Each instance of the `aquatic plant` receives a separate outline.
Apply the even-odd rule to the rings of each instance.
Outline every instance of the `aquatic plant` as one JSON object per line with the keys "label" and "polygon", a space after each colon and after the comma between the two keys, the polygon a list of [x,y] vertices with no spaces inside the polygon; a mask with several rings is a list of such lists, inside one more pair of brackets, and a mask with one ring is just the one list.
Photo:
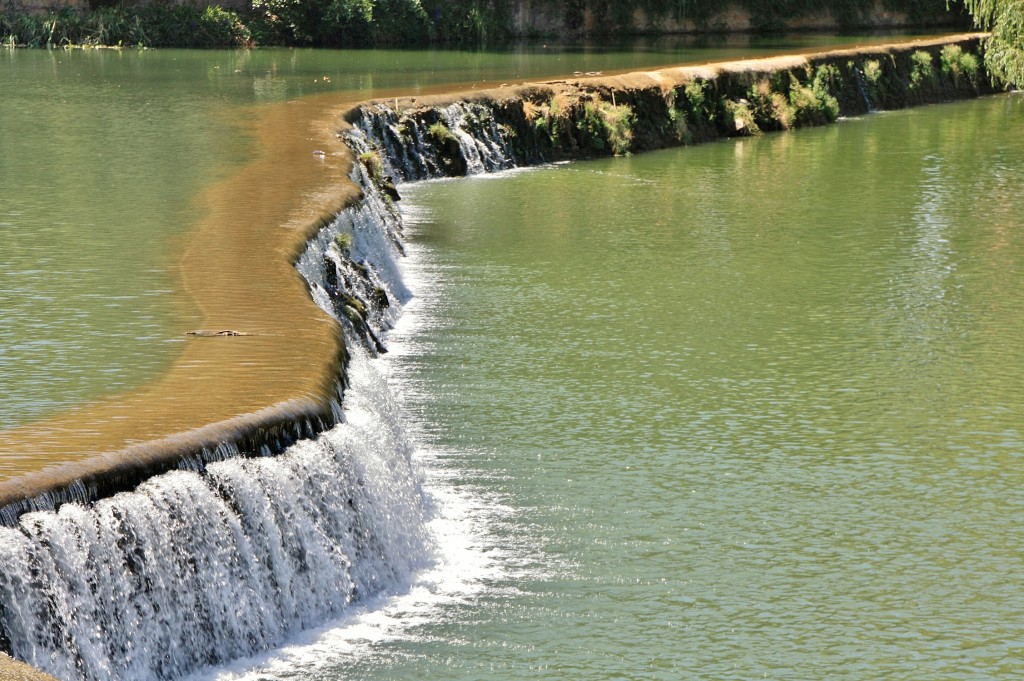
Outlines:
{"label": "aquatic plant", "polygon": [[635,115],[632,108],[626,104],[618,105],[595,96],[592,100],[584,102],[580,119],[576,126],[595,149],[602,150],[606,148],[616,155],[628,154],[633,140],[633,127],[635,123]]}
{"label": "aquatic plant", "polygon": [[573,102],[564,92],[559,92],[554,94],[549,104],[549,114],[551,118],[560,119],[568,119],[570,110]]}
{"label": "aquatic plant", "polygon": [[532,101],[528,99],[524,99],[522,102],[523,113],[524,117],[527,122],[532,122],[541,116],[541,108]]}
{"label": "aquatic plant", "polygon": [[686,119],[685,113],[675,106],[674,103],[667,108],[668,119],[676,140],[686,145],[693,143],[693,134]]}
{"label": "aquatic plant", "polygon": [[935,73],[933,65],[933,55],[929,52],[921,50],[917,50],[911,54],[911,73],[909,85],[910,89],[916,89],[921,87],[927,82],[933,81],[935,77]]}
{"label": "aquatic plant", "polygon": [[353,238],[352,234],[345,232],[341,232],[334,237],[334,244],[337,248],[339,252],[347,257],[351,250],[353,243]]}
{"label": "aquatic plant", "polygon": [[788,98],[783,92],[775,91],[769,78],[761,78],[749,88],[747,93],[751,111],[758,127],[763,130],[772,129],[791,129],[795,123],[795,111]]}
{"label": "aquatic plant", "polygon": [[724,108],[727,116],[730,121],[728,133],[742,136],[753,135],[759,135],[763,133],[757,124],[753,113],[750,108],[749,103],[745,100],[724,100]]}
{"label": "aquatic plant", "polygon": [[[451,129],[443,121],[438,121],[428,126],[427,135],[435,148],[437,161],[441,163],[446,169],[446,174],[450,176],[458,176],[465,175],[468,169],[467,160],[463,154],[459,139]],[[381,185],[389,194],[395,188]],[[394,193],[393,199],[397,199],[397,192]]]}
{"label": "aquatic plant", "polygon": [[878,88],[883,74],[882,66],[879,60],[869,59],[863,62],[862,67],[862,71],[869,94],[873,99],[877,97]]}
{"label": "aquatic plant", "polygon": [[870,85],[877,85],[882,75],[882,70],[881,63],[877,60],[868,59],[863,62],[863,71],[866,81]]}
{"label": "aquatic plant", "polygon": [[371,180],[376,184],[380,184],[384,177],[384,164],[379,152],[375,150],[365,152],[359,155],[358,159],[364,165]]}
{"label": "aquatic plant", "polygon": [[686,84],[684,88],[684,92],[690,114],[694,123],[701,123],[710,120],[710,118],[705,110],[706,96],[706,87],[703,81],[695,80]]}
{"label": "aquatic plant", "polygon": [[943,74],[951,78],[955,84],[959,84],[960,78],[965,76],[971,84],[976,82],[980,67],[979,59],[971,52],[964,52],[960,45],[950,44],[943,47],[940,53],[940,67]]}
{"label": "aquatic plant", "polygon": [[524,115],[528,121],[532,121],[536,130],[541,134],[547,137],[550,143],[554,145],[561,132],[569,129],[569,120],[574,101],[563,92],[556,92],[546,103],[538,104],[528,101],[524,102]]}
{"label": "aquatic plant", "polygon": [[827,71],[823,77],[819,71],[809,84],[802,83],[795,74],[790,73],[789,103],[792,108],[794,125],[800,127],[810,125],[819,125],[833,122],[838,118],[839,112],[838,100],[829,92]]}
{"label": "aquatic plant", "polygon": [[434,142],[440,146],[453,142],[457,143],[457,139],[450,129],[442,122],[439,121],[430,125],[427,132]]}

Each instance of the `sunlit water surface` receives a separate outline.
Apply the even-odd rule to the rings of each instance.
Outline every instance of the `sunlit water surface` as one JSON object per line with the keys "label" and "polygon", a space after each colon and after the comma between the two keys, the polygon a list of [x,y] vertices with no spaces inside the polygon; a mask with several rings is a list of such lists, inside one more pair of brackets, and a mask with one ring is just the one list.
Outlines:
{"label": "sunlit water surface", "polygon": [[1024,553],[1018,535],[1024,512],[1024,301],[1024,258],[1023,99],[1011,96],[843,121],[836,126],[637,156],[408,186],[403,191],[411,255],[405,267],[417,298],[392,338],[394,352],[383,362],[416,430],[435,509],[441,564],[410,593],[231,671],[253,678],[437,679],[1012,679],[1024,672]]}
{"label": "sunlit water surface", "polygon": [[[575,71],[613,71],[884,40],[808,35],[792,39],[715,41],[698,47],[676,40],[606,48],[582,48],[542,45],[499,53],[279,50],[237,51],[89,51],[0,50],[0,431],[106,395],[132,390],[164,371],[182,351],[183,333],[203,317],[181,283],[179,270],[183,245],[206,207],[196,199],[204,189],[238,171],[252,156],[252,125],[275,106],[311,95],[336,92],[338,105],[376,96],[413,94],[443,87],[491,87],[510,81],[567,75]],[[241,210],[250,210],[256,198],[238,195]],[[285,172],[295,159],[281,158]],[[296,162],[309,164],[306,152]]]}

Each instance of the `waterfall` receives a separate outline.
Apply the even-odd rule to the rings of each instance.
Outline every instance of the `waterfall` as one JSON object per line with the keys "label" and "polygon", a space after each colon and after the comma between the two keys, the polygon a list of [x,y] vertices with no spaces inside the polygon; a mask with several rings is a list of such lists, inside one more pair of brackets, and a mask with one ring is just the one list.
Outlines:
{"label": "waterfall", "polygon": [[357,148],[368,149],[368,144],[380,150],[385,164],[392,175],[404,181],[420,180],[455,175],[469,175],[498,171],[541,160],[523,158],[523,151],[513,141],[517,134],[508,124],[497,121],[498,111],[484,104],[460,101],[436,108],[429,108],[410,114],[400,114],[385,104],[366,105],[360,108],[360,116],[355,123],[356,130],[349,137]]}
{"label": "waterfall", "polygon": [[876,111],[872,103],[869,94],[865,74],[862,66],[855,66],[852,70],[860,97],[864,104],[865,112],[872,113]]}
{"label": "waterfall", "polygon": [[63,680],[172,679],[278,646],[298,632],[334,619],[369,597],[403,591],[432,558],[423,494],[399,411],[373,356],[385,350],[384,337],[408,294],[395,261],[401,250],[399,211],[375,187],[358,163],[352,178],[366,188],[361,203],[344,211],[311,242],[297,264],[316,302],[337,318],[345,333],[348,356],[343,403],[336,416],[341,423],[313,439],[300,440],[276,457],[267,449],[248,453],[228,445],[206,457],[182,461],[180,470],[153,477],[134,490],[87,505],[75,503],[24,514],[12,527],[0,527],[0,647]]}

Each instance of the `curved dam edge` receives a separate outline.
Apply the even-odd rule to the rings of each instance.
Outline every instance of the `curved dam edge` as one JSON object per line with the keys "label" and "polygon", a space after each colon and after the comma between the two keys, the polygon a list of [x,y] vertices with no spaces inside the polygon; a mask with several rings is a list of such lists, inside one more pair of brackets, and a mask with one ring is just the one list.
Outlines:
{"label": "curved dam edge", "polygon": [[[938,38],[811,54],[668,68],[616,75],[580,74],[576,78],[441,95],[365,102],[345,111],[339,124],[349,135],[363,134],[373,148],[355,150],[370,182],[388,186],[390,180],[367,155],[375,155],[397,181],[464,175],[549,162],[641,151],[831,122],[837,117],[980,96],[996,92],[980,65],[985,34],[963,34]],[[340,415],[335,399],[300,398],[184,433],[23,475],[0,483],[0,523],[13,526],[24,512],[55,509],[67,502],[89,503],[133,488],[154,475],[182,467],[200,470],[209,462],[237,456],[276,455],[299,438],[313,436],[335,424]],[[339,188],[331,209],[338,213],[361,204],[364,193],[348,182]],[[338,356],[323,384],[345,383],[346,344],[339,343]],[[331,221],[325,216],[300,232],[307,243]],[[293,266],[302,253],[298,238],[288,253]]]}
{"label": "curved dam edge", "polygon": [[[237,456],[278,455],[299,439],[313,437],[335,425],[339,421],[348,353],[342,331],[338,324],[323,314],[323,324],[331,324],[331,357],[324,362],[325,373],[317,379],[318,389],[307,395],[290,398],[260,409],[203,425],[196,428],[109,451],[102,451],[62,462],[0,482],[0,525],[15,527],[22,514],[41,510],[56,510],[65,503],[88,504],[124,491],[130,491],[153,476],[183,468],[200,471],[209,463]],[[362,196],[357,186],[347,180],[319,205],[319,217],[290,231],[286,242],[274,255],[283,254],[284,265],[298,279],[302,278],[295,270],[306,247],[323,230],[328,227],[345,208],[358,203]],[[345,176],[351,171],[351,159],[344,158]],[[308,282],[304,282],[304,295],[309,296]],[[186,393],[175,399],[190,399]]]}
{"label": "curved dam edge", "polygon": [[[574,78],[434,96],[373,100],[347,111],[344,119],[368,139],[393,177],[398,181],[457,176],[552,162],[631,153],[831,123],[842,117],[977,97],[998,92],[983,68],[984,33],[969,33],[850,49],[678,67],[613,75],[577,73]],[[496,147],[507,159],[491,162],[485,145]],[[487,144],[474,150],[462,143],[467,136]]]}
{"label": "curved dam edge", "polygon": [[144,443],[79,461],[62,464],[12,480],[0,488],[0,522],[12,527],[23,513],[39,510],[55,510],[65,503],[74,502],[86,504],[122,491],[130,490],[154,475],[185,467],[201,470],[205,464],[233,456],[258,454],[263,450],[278,453],[301,438],[314,436],[336,422],[330,405],[317,404],[311,400],[293,400],[255,413],[216,423],[168,438]]}

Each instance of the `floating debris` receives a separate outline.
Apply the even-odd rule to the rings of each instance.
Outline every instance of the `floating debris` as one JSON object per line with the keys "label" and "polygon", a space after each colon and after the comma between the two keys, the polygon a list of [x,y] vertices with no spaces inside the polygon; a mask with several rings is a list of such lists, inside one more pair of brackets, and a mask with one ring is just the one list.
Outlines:
{"label": "floating debris", "polygon": [[201,337],[248,336],[253,335],[249,333],[231,330],[220,330],[216,331],[210,330],[194,330],[186,332],[185,336]]}

